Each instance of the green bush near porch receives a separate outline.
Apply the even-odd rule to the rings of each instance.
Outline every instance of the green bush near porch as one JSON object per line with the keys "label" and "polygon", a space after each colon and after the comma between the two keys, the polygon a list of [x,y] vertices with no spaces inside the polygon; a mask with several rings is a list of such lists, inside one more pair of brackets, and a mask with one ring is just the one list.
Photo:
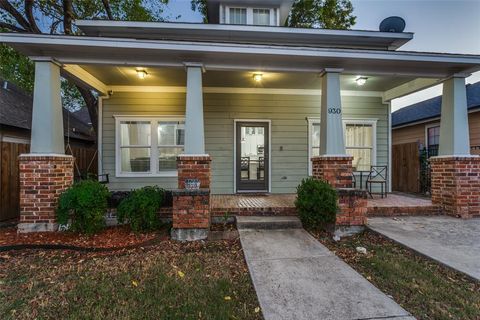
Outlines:
{"label": "green bush near porch", "polygon": [[119,223],[129,222],[131,228],[134,232],[149,231],[157,229],[162,225],[158,215],[158,212],[164,200],[164,190],[156,186],[148,186],[133,191],[119,204],[117,211],[117,216]]}
{"label": "green bush near porch", "polygon": [[57,210],[57,220],[60,225],[66,225],[70,223],[69,230],[88,234],[92,234],[102,230],[105,226],[105,213],[107,209],[107,200],[109,196],[109,192],[107,188],[96,180],[85,180],[73,184],[70,188],[63,192],[59,198],[59,204]]}
{"label": "green bush near porch", "polygon": [[335,223],[336,218],[336,214],[338,207],[337,202],[338,198],[336,190],[331,187],[327,182],[318,180],[311,177],[302,180],[297,189],[297,198],[295,201],[295,205],[303,225],[308,228],[322,228]]}

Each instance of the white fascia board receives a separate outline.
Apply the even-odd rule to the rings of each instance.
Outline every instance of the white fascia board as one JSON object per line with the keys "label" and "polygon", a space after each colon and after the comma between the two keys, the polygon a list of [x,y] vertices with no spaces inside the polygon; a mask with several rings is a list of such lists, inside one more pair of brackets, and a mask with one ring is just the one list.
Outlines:
{"label": "white fascia board", "polygon": [[110,48],[115,50],[123,49],[152,50],[165,50],[207,53],[235,53],[259,55],[267,55],[335,58],[376,60],[450,63],[471,64],[475,65],[475,69],[480,69],[480,55],[453,54],[431,53],[403,51],[390,51],[355,49],[319,48],[303,47],[291,47],[271,45],[258,45],[214,43],[151,40],[116,38],[108,38],[50,35],[10,33],[1,33],[0,42],[7,44],[41,45],[73,46]]}
{"label": "white fascia board", "polygon": [[109,91],[109,87],[85,70],[77,65],[73,65],[67,64],[62,66],[63,71],[67,73],[76,80],[80,82],[88,87],[97,91],[103,95],[107,95]]}
{"label": "white fascia board", "polygon": [[[96,20],[76,20],[76,26],[85,31],[90,30],[100,32],[100,28],[110,28],[147,29],[152,31],[171,30],[179,29],[186,30],[221,31],[229,32],[234,31],[250,32],[252,39],[255,39],[255,33],[266,32],[273,34],[288,34],[293,35],[297,34],[317,36],[359,37],[363,37],[385,39],[396,39],[393,41],[405,40],[409,40],[413,38],[413,33],[407,32],[397,33],[366,30],[341,30],[310,28],[294,28],[271,26],[240,25],[224,24],[185,23],[173,22],[146,22],[124,21]],[[394,41],[393,45],[397,45]]]}
{"label": "white fascia board", "polygon": [[[175,41],[145,40],[109,38],[41,35],[11,34],[0,34],[0,42],[9,44],[31,57],[41,55],[45,50],[51,55],[55,52],[55,58],[63,63],[80,64],[111,64],[134,65],[138,64],[154,67],[183,67],[183,61],[176,61],[174,57],[180,55],[195,55],[203,57],[207,60],[204,64],[207,70],[252,70],[252,56],[257,60],[263,56],[271,60],[278,59],[271,65],[265,64],[264,71],[319,72],[326,67],[325,62],[320,60],[335,61],[330,63],[347,66],[354,63],[355,67],[351,69],[345,68],[345,72],[358,72],[360,67],[362,73],[369,73],[404,76],[427,77],[440,78],[448,76],[448,64],[452,64],[452,68],[456,67],[458,72],[472,72],[480,70],[480,55],[459,55],[427,53],[349,49],[294,47],[290,47],[271,45],[256,45]],[[172,53],[170,61],[152,58],[153,50],[167,54]],[[404,72],[401,63],[412,64],[422,64],[424,68],[410,68],[409,72]],[[72,51],[77,52],[88,49],[85,55],[72,55]],[[234,55],[236,59],[228,62],[219,61],[218,56],[230,60]],[[102,50],[103,58],[96,57],[95,52]],[[122,49],[129,50],[129,54],[125,56],[121,55]],[[312,59],[318,59],[318,65],[312,64]],[[215,55],[215,59],[208,60],[210,54]],[[444,67],[436,72],[438,66]],[[386,69],[382,71],[384,65]]]}
{"label": "white fascia board", "polygon": [[402,97],[428,88],[437,85],[441,83],[444,79],[419,78],[410,81],[398,86],[388,90],[384,92],[383,97],[383,102],[385,103],[389,102],[394,99]]}

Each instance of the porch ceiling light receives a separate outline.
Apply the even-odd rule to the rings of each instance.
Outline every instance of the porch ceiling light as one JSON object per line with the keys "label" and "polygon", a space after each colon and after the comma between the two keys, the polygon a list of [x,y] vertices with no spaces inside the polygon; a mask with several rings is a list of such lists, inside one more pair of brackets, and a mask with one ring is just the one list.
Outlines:
{"label": "porch ceiling light", "polygon": [[360,76],[355,79],[357,80],[355,80],[358,86],[362,86],[365,85],[366,82],[368,78],[366,77],[364,77]]}
{"label": "porch ceiling light", "polygon": [[138,78],[141,79],[145,79],[147,75],[147,74],[146,70],[142,69],[138,69],[136,70]]}
{"label": "porch ceiling light", "polygon": [[254,73],[253,76],[254,81],[257,82],[261,82],[263,77],[263,74],[259,73]]}

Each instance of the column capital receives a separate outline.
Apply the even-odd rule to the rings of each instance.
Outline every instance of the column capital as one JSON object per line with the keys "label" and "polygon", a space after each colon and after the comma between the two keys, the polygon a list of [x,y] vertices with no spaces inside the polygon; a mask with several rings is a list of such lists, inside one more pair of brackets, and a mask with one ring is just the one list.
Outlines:
{"label": "column capital", "polygon": [[190,68],[201,68],[202,72],[205,73],[206,71],[206,69],[203,63],[199,62],[183,62],[185,69]]}
{"label": "column capital", "polygon": [[460,73],[455,73],[451,75],[444,79],[444,81],[454,78],[466,78],[472,75],[471,74],[471,73],[466,72],[462,72]]}
{"label": "column capital", "polygon": [[341,73],[345,70],[342,68],[325,68],[320,72],[320,76],[322,76],[326,74],[327,73]]}

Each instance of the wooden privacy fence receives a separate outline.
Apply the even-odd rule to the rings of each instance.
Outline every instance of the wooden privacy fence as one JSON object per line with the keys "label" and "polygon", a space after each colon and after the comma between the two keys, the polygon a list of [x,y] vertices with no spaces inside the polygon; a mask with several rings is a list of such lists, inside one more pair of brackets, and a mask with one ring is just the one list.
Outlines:
{"label": "wooden privacy fence", "polygon": [[420,193],[420,185],[419,180],[420,176],[419,145],[417,142],[395,145],[392,146],[392,190],[396,191],[412,193]]}
{"label": "wooden privacy fence", "polygon": [[[0,215],[0,221],[13,219],[19,217],[19,178],[18,157],[20,154],[29,152],[29,144],[24,144],[0,141]],[[81,173],[84,174],[88,171],[90,173],[97,174],[97,163],[96,150],[92,148],[72,147],[72,153],[76,160],[76,164]],[[78,175],[77,167],[74,174]]]}

